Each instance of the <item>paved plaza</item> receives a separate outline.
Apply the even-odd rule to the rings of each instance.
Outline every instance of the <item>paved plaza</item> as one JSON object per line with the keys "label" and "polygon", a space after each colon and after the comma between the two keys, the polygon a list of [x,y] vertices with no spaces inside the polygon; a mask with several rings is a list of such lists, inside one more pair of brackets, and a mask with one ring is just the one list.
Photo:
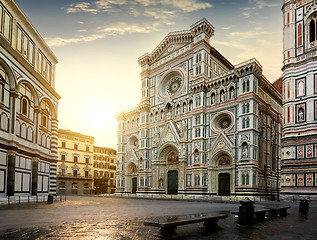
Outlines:
{"label": "paved plaza", "polygon": [[[185,234],[185,239],[267,239],[316,239],[317,233],[317,204],[311,203],[309,214],[302,217],[298,212],[299,203],[274,202],[274,203],[291,206],[286,217],[277,217],[268,219],[263,222],[257,223],[251,228],[242,228],[237,226],[234,215],[230,214],[231,211],[238,210],[239,204],[235,203],[223,203],[188,201],[160,200],[133,199],[100,197],[81,197],[68,197],[66,201],[58,202],[49,205],[44,203],[13,205],[8,206],[4,205],[0,206],[0,239],[107,239],[111,240],[132,239],[156,239],[151,235],[156,232],[158,228],[144,226],[144,220],[154,220],[164,216],[173,216],[198,213],[227,213],[229,218],[218,221],[222,230],[206,235],[198,228],[199,224],[194,224],[178,227],[177,232]],[[263,202],[255,204],[258,206],[273,203],[271,202]]]}

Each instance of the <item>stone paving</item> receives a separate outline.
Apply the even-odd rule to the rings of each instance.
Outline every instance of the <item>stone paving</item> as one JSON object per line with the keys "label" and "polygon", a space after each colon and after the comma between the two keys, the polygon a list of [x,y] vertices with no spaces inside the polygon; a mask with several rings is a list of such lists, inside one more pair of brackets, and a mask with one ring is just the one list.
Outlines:
{"label": "stone paving", "polygon": [[[317,233],[316,227],[317,221],[317,204],[310,203],[310,210],[308,215],[303,216],[298,213],[298,203],[274,203],[292,206],[287,216],[268,219],[261,223],[257,223],[251,228],[242,228],[237,226],[234,215],[230,214],[231,211],[238,210],[239,204],[233,203],[200,202],[188,201],[160,200],[131,199],[100,197],[68,197],[66,201],[45,204],[41,203],[28,205],[27,204],[4,206],[0,206],[0,239],[98,239],[121,240],[156,239],[152,236],[159,228],[144,226],[143,221],[150,219],[155,220],[162,216],[173,216],[207,212],[228,214],[228,218],[218,221],[222,230],[206,235],[198,228],[199,224],[194,224],[178,227],[177,232],[184,234],[186,239],[202,240],[215,239],[316,239]],[[272,204],[261,202],[256,205]]]}

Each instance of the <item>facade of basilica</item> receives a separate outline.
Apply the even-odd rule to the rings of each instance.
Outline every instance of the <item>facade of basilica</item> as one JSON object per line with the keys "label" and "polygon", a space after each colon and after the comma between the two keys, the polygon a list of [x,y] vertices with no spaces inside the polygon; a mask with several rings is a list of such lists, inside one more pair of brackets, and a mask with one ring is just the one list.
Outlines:
{"label": "facade of basilica", "polygon": [[[254,58],[234,66],[209,43],[215,29],[206,19],[202,19],[187,30],[169,33],[153,51],[140,57],[138,61],[141,68],[141,85],[142,97],[137,107],[117,114],[118,126],[118,139],[116,189],[117,193],[206,195],[221,196],[275,196],[279,190],[280,159],[282,120],[282,94],[262,75],[262,65]],[[279,85],[280,79],[275,85]]]}

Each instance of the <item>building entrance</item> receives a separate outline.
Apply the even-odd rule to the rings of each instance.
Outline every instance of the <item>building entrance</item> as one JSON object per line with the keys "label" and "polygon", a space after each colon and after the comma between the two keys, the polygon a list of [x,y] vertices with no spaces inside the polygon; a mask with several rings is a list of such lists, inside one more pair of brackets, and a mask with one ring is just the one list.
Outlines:
{"label": "building entrance", "polygon": [[230,196],[230,174],[228,173],[220,173],[218,176],[218,195],[223,196]]}
{"label": "building entrance", "polygon": [[171,170],[173,171],[168,171],[168,183],[167,194],[177,194],[178,192],[178,171],[176,170]]}
{"label": "building entrance", "polygon": [[135,177],[133,178],[132,179],[132,191],[130,192],[135,193],[136,193],[137,189],[137,178]]}

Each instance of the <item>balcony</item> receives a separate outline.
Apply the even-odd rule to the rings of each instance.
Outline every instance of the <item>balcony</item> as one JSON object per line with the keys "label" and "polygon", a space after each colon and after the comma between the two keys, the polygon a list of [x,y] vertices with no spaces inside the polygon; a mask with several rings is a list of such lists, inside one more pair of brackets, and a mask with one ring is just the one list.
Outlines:
{"label": "balcony", "polygon": [[73,179],[88,180],[92,180],[92,176],[91,173],[88,177],[82,176],[79,174],[76,175],[78,176],[74,176],[70,173],[66,174],[68,175],[60,173],[56,175],[58,176],[56,177],[61,178]]}

